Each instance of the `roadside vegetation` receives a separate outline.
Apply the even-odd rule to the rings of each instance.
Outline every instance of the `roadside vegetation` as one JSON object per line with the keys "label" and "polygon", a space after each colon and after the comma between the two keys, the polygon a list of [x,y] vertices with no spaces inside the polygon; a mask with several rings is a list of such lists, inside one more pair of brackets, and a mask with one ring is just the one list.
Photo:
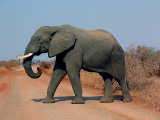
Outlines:
{"label": "roadside vegetation", "polygon": [[127,78],[129,81],[130,88],[134,96],[141,98],[142,102],[144,101],[144,102],[149,104],[153,106],[156,110],[160,111],[160,101],[159,103],[160,97],[160,56],[160,51],[153,48],[143,46],[139,46],[137,47],[131,47],[127,50],[126,55],[126,64],[127,74]]}

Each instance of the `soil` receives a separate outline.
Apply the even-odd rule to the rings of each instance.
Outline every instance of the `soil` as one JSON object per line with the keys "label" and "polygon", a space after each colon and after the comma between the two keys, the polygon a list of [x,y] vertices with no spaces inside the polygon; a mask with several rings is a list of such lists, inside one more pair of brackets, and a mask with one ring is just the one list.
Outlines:
{"label": "soil", "polygon": [[120,96],[115,96],[115,99],[113,103],[100,103],[99,100],[102,95],[102,93],[100,90],[91,88],[83,85],[83,95],[85,100],[86,100],[85,104],[70,104],[73,97],[73,91],[69,81],[63,80],[56,92],[55,99],[56,97],[56,103],[49,104],[45,104],[38,102],[34,102],[34,100],[40,98],[45,98],[47,89],[50,78],[48,75],[44,75],[40,78],[36,80],[30,78],[24,73],[23,69],[17,69],[16,71],[8,72],[10,71],[0,74],[1,79],[0,80],[0,119],[3,120],[160,120],[160,113],[145,105],[143,103],[137,102],[136,98],[133,99],[133,102],[129,103],[123,103]]}

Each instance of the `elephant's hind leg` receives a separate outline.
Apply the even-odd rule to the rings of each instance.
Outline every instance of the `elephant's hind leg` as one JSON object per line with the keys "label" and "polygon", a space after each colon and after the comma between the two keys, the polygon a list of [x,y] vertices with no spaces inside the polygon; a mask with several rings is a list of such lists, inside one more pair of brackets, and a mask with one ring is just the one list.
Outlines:
{"label": "elephant's hind leg", "polygon": [[102,73],[104,74],[99,74],[103,77],[104,81],[104,95],[100,100],[101,103],[109,103],[113,102],[112,88],[112,76],[111,76],[106,73]]}
{"label": "elephant's hind leg", "polygon": [[117,80],[120,86],[121,86],[123,97],[123,102],[131,102],[132,100],[132,98],[129,91],[128,84],[128,82],[125,78],[121,80]]}

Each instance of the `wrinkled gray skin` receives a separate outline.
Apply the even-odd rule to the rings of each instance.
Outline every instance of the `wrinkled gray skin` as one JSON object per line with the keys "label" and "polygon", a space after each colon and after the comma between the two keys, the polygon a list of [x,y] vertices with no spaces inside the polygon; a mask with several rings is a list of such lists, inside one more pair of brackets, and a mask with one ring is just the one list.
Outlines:
{"label": "wrinkled gray skin", "polygon": [[[73,104],[80,104],[84,103],[82,96],[82,90],[80,82],[80,70],[83,69],[85,70],[99,73],[103,78],[105,82],[105,86],[104,95],[100,100],[102,103],[113,102],[112,89],[112,79],[115,78],[121,86],[123,95],[124,97],[123,102],[127,102],[131,101],[131,97],[128,88],[128,84],[125,78],[125,69],[124,52],[119,44],[115,38],[109,33],[103,30],[84,30],[68,25],[64,25],[60,26],[47,26],[39,28],[34,34],[31,39],[25,50],[25,55],[28,53],[34,53],[34,57],[43,53],[48,53],[49,58],[56,56],[56,61],[54,69],[54,73],[49,84],[47,92],[47,97],[40,102],[47,103],[51,103],[55,102],[54,97],[55,92],[59,84],[66,74],[68,74],[70,80],[75,94],[75,98],[72,101]],[[41,75],[41,71],[38,67],[38,73],[34,73],[32,70],[31,64],[33,56],[28,58],[23,61],[23,65],[27,74],[32,78],[39,78]]]}

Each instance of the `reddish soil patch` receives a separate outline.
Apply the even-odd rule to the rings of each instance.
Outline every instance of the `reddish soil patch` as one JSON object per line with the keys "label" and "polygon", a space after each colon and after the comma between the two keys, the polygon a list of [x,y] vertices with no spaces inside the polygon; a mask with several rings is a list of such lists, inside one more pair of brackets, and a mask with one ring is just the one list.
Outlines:
{"label": "reddish soil patch", "polygon": [[0,93],[3,92],[9,88],[9,85],[6,83],[1,83],[0,86]]}

